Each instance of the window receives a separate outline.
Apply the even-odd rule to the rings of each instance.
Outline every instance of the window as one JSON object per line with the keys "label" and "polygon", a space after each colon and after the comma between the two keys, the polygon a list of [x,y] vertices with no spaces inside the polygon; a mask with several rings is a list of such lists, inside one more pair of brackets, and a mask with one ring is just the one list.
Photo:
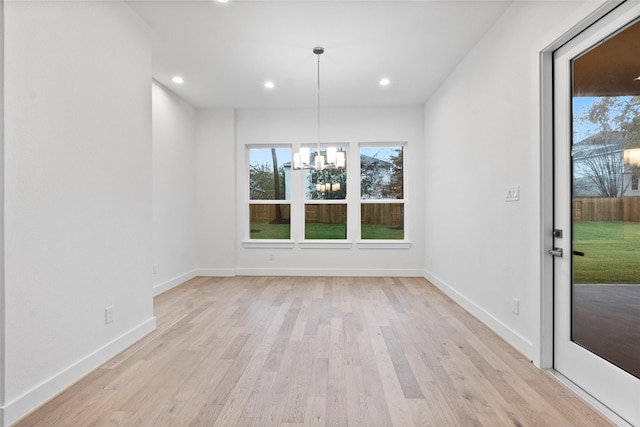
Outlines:
{"label": "window", "polygon": [[404,145],[360,145],[360,166],[361,240],[405,240],[404,219]]}
{"label": "window", "polygon": [[[329,169],[320,171],[310,170],[305,170],[304,189],[305,193],[304,210],[305,217],[304,226],[304,240],[347,239],[347,171],[346,167],[341,169]],[[312,164],[317,153],[317,149],[311,149],[311,156]],[[346,147],[339,147],[339,151],[346,152]],[[327,154],[322,150],[323,155]]]}
{"label": "window", "polygon": [[249,148],[249,219],[250,223],[249,232],[250,239],[291,239],[290,227],[291,197],[290,191],[291,173],[290,163],[291,159],[291,149],[279,147],[266,147],[262,148]]}
{"label": "window", "polygon": [[[337,149],[345,154],[358,152],[359,156],[351,155],[343,168],[317,171],[313,169],[292,170],[292,145],[251,145],[246,147],[248,166],[248,186],[246,194],[245,247],[260,247],[343,248],[352,247],[353,243],[360,248],[408,248],[412,245],[407,239],[405,223],[404,153],[406,149],[405,143],[339,143]],[[308,144],[310,163],[314,164],[318,149]],[[326,155],[326,147],[320,147],[322,155]]]}

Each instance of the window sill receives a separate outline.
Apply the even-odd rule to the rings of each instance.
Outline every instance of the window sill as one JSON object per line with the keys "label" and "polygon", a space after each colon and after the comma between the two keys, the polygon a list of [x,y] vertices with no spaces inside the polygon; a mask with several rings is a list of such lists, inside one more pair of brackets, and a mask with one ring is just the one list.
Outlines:
{"label": "window sill", "polygon": [[348,241],[319,240],[315,241],[307,241],[299,242],[299,247],[302,249],[350,249],[352,246],[352,242]]}
{"label": "window sill", "polygon": [[357,247],[360,249],[410,249],[413,244],[409,241],[403,241],[381,240],[372,240],[368,241],[361,241],[357,242]]}
{"label": "window sill", "polygon": [[287,249],[294,248],[295,244],[292,240],[259,240],[246,240],[242,242],[243,248],[254,249],[252,248],[269,249]]}
{"label": "window sill", "polygon": [[[246,240],[242,242],[243,248],[250,249],[291,249],[295,247],[295,242],[291,240]],[[349,241],[321,240],[308,240],[297,243],[301,249],[349,249],[353,246],[353,242]],[[409,241],[373,240],[368,241],[359,241],[356,244],[359,249],[409,249],[413,244]]]}

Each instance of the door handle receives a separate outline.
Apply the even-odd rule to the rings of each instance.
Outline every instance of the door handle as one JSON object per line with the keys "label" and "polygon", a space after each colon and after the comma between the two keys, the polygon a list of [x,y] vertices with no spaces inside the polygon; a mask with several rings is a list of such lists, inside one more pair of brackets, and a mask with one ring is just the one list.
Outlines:
{"label": "door handle", "polygon": [[554,248],[550,250],[548,250],[548,252],[549,254],[556,257],[563,257],[563,252],[562,248]]}

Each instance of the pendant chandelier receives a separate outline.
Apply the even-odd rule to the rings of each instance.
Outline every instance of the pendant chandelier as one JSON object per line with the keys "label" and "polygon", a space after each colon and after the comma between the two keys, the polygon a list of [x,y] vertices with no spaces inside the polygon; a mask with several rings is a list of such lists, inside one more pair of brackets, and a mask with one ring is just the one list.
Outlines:
{"label": "pendant chandelier", "polygon": [[326,157],[321,153],[320,138],[320,55],[325,52],[323,47],[314,47],[313,52],[317,57],[317,135],[317,145],[315,158],[313,164],[311,161],[311,151],[309,147],[301,147],[299,153],[294,153],[293,162],[293,170],[313,169],[317,171],[328,169],[340,169],[344,168],[346,163],[345,152],[339,150],[335,147],[326,147]]}

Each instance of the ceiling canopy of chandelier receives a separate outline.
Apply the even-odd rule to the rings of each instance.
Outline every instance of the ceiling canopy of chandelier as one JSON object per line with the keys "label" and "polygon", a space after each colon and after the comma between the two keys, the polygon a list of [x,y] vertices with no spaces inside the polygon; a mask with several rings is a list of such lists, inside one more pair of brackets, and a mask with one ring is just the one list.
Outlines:
{"label": "ceiling canopy of chandelier", "polygon": [[320,137],[320,55],[325,52],[323,47],[314,47],[313,52],[317,57],[317,144],[315,156],[313,164],[311,160],[311,149],[308,147],[301,147],[298,153],[294,153],[293,160],[293,170],[314,169],[317,171],[328,169],[341,169],[345,167],[346,161],[345,152],[337,149],[336,147],[327,147],[324,156],[321,150]]}

